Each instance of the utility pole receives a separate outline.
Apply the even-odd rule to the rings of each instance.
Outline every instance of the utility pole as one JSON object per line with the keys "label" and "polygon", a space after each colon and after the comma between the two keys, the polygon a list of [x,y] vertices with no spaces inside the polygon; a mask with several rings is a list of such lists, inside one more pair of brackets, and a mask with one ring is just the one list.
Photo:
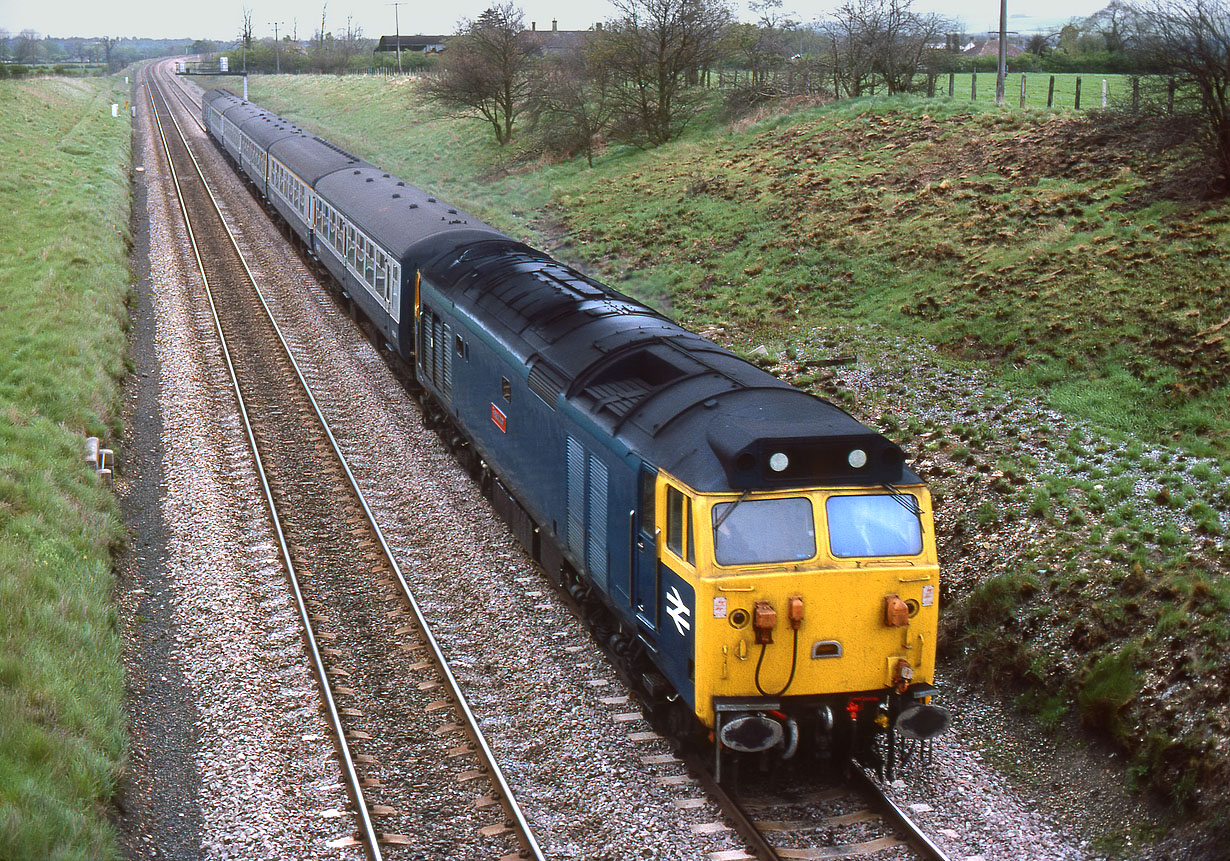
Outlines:
{"label": "utility pole", "polygon": [[407,4],[404,2],[394,2],[387,5],[393,5],[395,12],[395,27],[396,49],[398,65],[399,75],[402,74],[401,52],[399,27],[398,6]]}
{"label": "utility pole", "polygon": [[270,22],[274,28],[275,32],[275,73],[280,75],[280,49],[278,33],[278,26],[285,22]]}
{"label": "utility pole", "polygon": [[1005,94],[1006,66],[1006,40],[1007,32],[1006,27],[1007,15],[1006,8],[1007,0],[1000,0],[1000,13],[999,32],[997,78],[996,99],[996,105],[1004,104]]}

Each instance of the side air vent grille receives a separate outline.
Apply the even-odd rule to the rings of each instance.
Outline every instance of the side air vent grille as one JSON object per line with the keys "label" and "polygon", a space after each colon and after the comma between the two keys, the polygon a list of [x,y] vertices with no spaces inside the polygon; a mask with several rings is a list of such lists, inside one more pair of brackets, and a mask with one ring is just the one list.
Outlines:
{"label": "side air vent grille", "polygon": [[527,382],[528,388],[554,410],[559,396],[564,391],[566,381],[563,374],[545,361],[539,360],[534,363],[529,370]]}

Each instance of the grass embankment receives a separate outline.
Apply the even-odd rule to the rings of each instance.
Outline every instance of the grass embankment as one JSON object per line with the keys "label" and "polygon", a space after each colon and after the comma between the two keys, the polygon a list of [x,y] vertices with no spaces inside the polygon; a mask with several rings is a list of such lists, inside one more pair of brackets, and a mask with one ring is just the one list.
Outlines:
{"label": "grass embankment", "polygon": [[113,594],[112,551],[122,535],[117,505],[83,461],[85,436],[117,437],[120,418],[118,383],[124,371],[128,240],[130,123],[125,113],[113,120],[109,105],[124,102],[126,90],[113,79],[49,79],[0,83],[0,291],[0,821],[0,858],[113,858],[117,849],[105,813],[126,754],[126,721],[123,709],[123,667]]}
{"label": "grass embankment", "polygon": [[[698,126],[681,142],[650,151],[611,149],[591,172],[581,162],[508,168],[513,154],[498,151],[482,123],[435,119],[402,81],[264,78],[252,80],[253,100],[298,119],[367,158],[520,236],[543,228],[538,241],[695,327],[744,349],[765,342],[775,372],[836,400],[903,443],[937,493],[937,515],[948,582],[945,645],[948,655],[992,685],[1011,685],[1044,721],[1057,726],[1077,719],[1132,755],[1134,776],[1185,802],[1230,784],[1230,690],[1222,665],[1229,650],[1230,375],[1230,205],[1191,199],[1172,159],[1140,154],[1130,141],[1112,140],[1072,114],[995,109],[944,99],[847,102],[735,125]],[[859,368],[831,370],[821,360],[857,352]]]}

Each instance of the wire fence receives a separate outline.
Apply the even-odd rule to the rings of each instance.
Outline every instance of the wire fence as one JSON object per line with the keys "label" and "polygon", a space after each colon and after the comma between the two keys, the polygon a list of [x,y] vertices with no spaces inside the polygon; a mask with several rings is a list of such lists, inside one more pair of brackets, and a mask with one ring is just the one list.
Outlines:
{"label": "wire fence", "polygon": [[[1117,99],[1127,99],[1139,95],[1140,77],[1129,75],[1018,73],[1007,75],[1004,84],[1004,104],[1021,107],[1040,107],[1078,110],[1101,109],[1109,106]],[[831,95],[837,90],[831,71],[804,67],[789,68],[758,74],[747,70],[719,70],[706,73],[701,82],[704,86],[727,90],[749,89],[765,96],[798,96]],[[954,73],[924,76],[920,88],[928,97],[946,97],[980,103],[995,103],[997,99],[997,74],[993,72]],[[871,96],[886,92],[882,83],[872,82],[863,88],[860,95]]]}

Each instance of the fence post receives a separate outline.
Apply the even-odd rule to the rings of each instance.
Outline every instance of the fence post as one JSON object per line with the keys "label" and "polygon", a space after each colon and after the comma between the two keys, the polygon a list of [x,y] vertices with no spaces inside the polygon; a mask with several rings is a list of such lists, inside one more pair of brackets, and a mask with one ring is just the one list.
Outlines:
{"label": "fence post", "polygon": [[1107,104],[1108,90],[1107,81],[1106,79],[1102,79],[1102,108],[1106,110]]}
{"label": "fence post", "polygon": [[1053,100],[1055,83],[1055,76],[1051,74],[1049,82],[1047,102],[1047,109],[1052,108],[1053,104]]}
{"label": "fence post", "polygon": [[1074,109],[1079,111],[1080,106],[1082,79],[1079,75],[1075,81],[1075,90]]}
{"label": "fence post", "polygon": [[1132,76],[1132,108],[1134,112],[1139,110],[1139,76]]}
{"label": "fence post", "polygon": [[953,98],[955,94],[955,72],[950,72],[949,77],[948,94],[949,98]]}
{"label": "fence post", "polygon": [[1026,75],[1022,72],[1020,83],[1020,108],[1024,109],[1026,104]]}
{"label": "fence post", "polygon": [[977,101],[977,72],[973,72],[971,75],[971,101]]}
{"label": "fence post", "polygon": [[928,98],[933,98],[935,94],[935,86],[936,76],[932,73],[928,73],[927,92]]}
{"label": "fence post", "polygon": [[1168,114],[1173,115],[1174,111],[1174,98],[1176,87],[1176,81],[1172,76],[1168,83]]}

